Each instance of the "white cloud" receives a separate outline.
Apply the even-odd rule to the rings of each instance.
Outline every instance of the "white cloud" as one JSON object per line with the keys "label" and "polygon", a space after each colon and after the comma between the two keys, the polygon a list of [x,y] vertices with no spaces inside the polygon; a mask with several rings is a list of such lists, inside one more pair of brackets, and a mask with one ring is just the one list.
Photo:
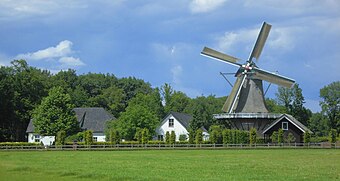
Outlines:
{"label": "white cloud", "polygon": [[60,66],[65,67],[74,67],[86,65],[78,58],[70,57],[61,57],[59,60],[59,61],[62,65]]}
{"label": "white cloud", "polygon": [[[58,45],[46,48],[32,53],[20,54],[15,57],[15,59],[24,59],[28,61],[48,61],[57,65],[57,67],[58,68],[62,69],[73,68],[86,65],[80,59],[73,56],[74,52],[72,48],[73,43],[72,42],[68,40],[63,40],[65,41],[61,41]],[[46,67],[47,69],[51,69],[51,70],[56,68],[56,67],[52,68],[50,67]]]}
{"label": "white cloud", "polygon": [[204,13],[212,11],[216,9],[220,6],[224,4],[227,1],[225,0],[192,0],[192,1],[189,6],[190,9],[192,13]]}
{"label": "white cloud", "polygon": [[26,59],[33,60],[39,60],[53,58],[63,57],[68,55],[72,53],[72,49],[71,51],[72,46],[72,42],[67,40],[63,40],[65,41],[61,41],[58,45],[54,47],[50,47],[42,50],[39,50],[33,53],[21,54],[16,57]]}

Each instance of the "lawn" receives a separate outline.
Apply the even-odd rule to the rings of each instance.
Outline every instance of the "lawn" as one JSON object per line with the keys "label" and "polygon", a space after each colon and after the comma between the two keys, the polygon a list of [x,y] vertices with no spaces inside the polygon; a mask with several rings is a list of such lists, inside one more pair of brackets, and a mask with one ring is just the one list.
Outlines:
{"label": "lawn", "polygon": [[0,180],[109,180],[340,180],[340,150],[328,149],[270,149],[268,150],[156,150],[134,151],[21,151],[0,151]]}

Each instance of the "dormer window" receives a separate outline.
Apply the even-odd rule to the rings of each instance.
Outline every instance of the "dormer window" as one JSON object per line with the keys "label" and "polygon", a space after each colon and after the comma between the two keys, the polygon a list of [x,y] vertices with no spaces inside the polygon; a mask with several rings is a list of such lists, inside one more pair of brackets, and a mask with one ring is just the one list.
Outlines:
{"label": "dormer window", "polygon": [[169,127],[174,127],[174,119],[169,119]]}

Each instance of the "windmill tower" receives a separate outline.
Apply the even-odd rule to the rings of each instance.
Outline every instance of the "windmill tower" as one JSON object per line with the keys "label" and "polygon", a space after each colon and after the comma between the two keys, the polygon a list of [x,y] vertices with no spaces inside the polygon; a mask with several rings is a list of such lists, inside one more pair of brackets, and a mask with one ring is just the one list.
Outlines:
{"label": "windmill tower", "polygon": [[268,113],[265,102],[263,91],[263,87],[262,80],[289,88],[294,84],[295,80],[261,69],[256,65],[254,60],[258,61],[263,48],[270,31],[271,25],[264,22],[260,31],[253,49],[248,60],[243,64],[238,63],[239,59],[212,49],[205,47],[201,53],[203,55],[232,65],[239,68],[235,74],[236,80],[230,93],[222,109],[225,113],[213,115],[217,119],[221,119],[229,121],[232,126],[237,129],[248,130],[252,127],[255,127],[259,131],[263,130],[272,120],[278,118],[281,114]]}

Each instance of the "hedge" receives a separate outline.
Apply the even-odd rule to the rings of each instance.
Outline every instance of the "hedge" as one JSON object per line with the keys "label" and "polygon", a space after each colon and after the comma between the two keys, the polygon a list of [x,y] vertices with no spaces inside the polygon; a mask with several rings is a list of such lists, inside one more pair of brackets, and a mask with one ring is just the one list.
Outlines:
{"label": "hedge", "polygon": [[33,143],[25,142],[0,142],[0,146],[39,146],[42,145],[38,142]]}

